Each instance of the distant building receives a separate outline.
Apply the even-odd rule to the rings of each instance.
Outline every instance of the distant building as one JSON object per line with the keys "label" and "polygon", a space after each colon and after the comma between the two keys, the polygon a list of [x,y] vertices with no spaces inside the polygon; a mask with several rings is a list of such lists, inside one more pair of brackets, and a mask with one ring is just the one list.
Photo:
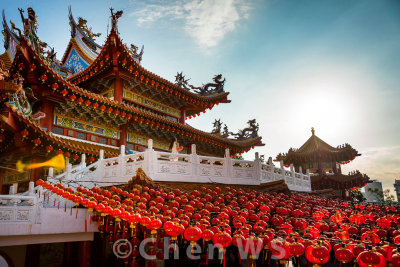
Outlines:
{"label": "distant building", "polygon": [[[375,193],[370,192],[369,188],[370,189],[374,190],[376,189],[383,193],[383,190],[382,183],[378,181],[374,180],[372,181],[374,182],[369,183],[364,187],[365,191],[365,196],[367,200],[367,202],[380,202],[378,195]],[[399,187],[400,185],[400,179],[399,181]]]}
{"label": "distant building", "polygon": [[400,180],[397,180],[396,178],[394,185],[394,186],[396,193],[397,200],[399,203],[400,197]]}

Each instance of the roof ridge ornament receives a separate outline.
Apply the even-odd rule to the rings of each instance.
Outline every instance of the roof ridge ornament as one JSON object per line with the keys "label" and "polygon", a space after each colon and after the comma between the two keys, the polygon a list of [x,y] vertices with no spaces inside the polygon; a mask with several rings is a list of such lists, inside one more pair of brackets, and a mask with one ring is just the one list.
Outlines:
{"label": "roof ridge ornament", "polygon": [[92,28],[92,27],[87,26],[87,20],[81,17],[78,17],[78,22],[77,26],[83,31],[85,32],[87,36],[93,40],[95,40],[95,37],[98,37],[102,34],[100,33],[93,33]]}
{"label": "roof ridge ornament", "polygon": [[114,13],[114,9],[111,7],[110,6],[111,18],[112,26],[112,30],[113,30],[118,33],[118,19],[122,16],[123,12],[123,10],[118,11]]}
{"label": "roof ridge ornament", "polygon": [[313,137],[315,134],[315,130],[313,126],[311,129],[311,130]]}
{"label": "roof ridge ornament", "polygon": [[131,44],[129,49],[128,50],[129,52],[137,63],[139,63],[141,62],[144,51],[144,45],[142,45],[140,53],[138,53],[138,47],[136,45],[132,44]]}
{"label": "roof ridge ornament", "polygon": [[222,74],[215,75],[213,79],[213,82],[205,84],[204,84],[200,87],[196,87],[188,83],[189,79],[185,79],[185,75],[183,75],[183,72],[178,72],[176,76],[175,77],[175,84],[189,91],[191,90],[196,93],[200,95],[209,95],[216,94],[224,92],[224,84],[226,79],[224,78],[222,81]]}

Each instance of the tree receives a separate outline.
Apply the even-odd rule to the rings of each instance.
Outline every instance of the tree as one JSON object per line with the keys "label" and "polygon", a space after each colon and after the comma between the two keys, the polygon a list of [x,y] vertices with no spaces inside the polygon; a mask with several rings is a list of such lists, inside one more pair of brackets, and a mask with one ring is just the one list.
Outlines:
{"label": "tree", "polygon": [[390,189],[387,189],[383,191],[383,195],[384,195],[385,202],[394,202],[395,200],[395,199],[394,195],[390,194]]}
{"label": "tree", "polygon": [[390,194],[390,189],[386,189],[383,191],[382,191],[377,188],[367,188],[368,192],[369,192],[375,196],[378,201],[378,202],[385,203],[390,203],[395,201],[395,199],[394,195]]}
{"label": "tree", "polygon": [[352,190],[351,193],[351,199],[354,201],[362,202],[366,201],[366,199],[362,193],[360,189],[356,189],[358,190]]}

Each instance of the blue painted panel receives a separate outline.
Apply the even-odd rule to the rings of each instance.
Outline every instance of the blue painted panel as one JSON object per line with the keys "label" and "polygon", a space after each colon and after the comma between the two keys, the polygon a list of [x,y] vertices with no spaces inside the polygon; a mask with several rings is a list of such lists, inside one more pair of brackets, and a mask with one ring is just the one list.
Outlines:
{"label": "blue painted panel", "polygon": [[77,53],[75,49],[72,49],[72,50],[66,62],[66,67],[71,68],[74,70],[74,73],[80,72],[87,68],[89,64],[84,61],[81,56]]}

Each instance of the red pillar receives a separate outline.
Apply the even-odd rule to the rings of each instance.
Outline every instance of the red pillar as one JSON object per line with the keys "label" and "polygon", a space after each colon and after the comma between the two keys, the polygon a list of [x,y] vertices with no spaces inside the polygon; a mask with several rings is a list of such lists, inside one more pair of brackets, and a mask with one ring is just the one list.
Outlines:
{"label": "red pillar", "polygon": [[43,99],[43,102],[41,107],[41,111],[46,114],[45,118],[40,119],[40,127],[45,128],[50,132],[52,129],[52,125],[54,113],[54,103],[46,99]]}
{"label": "red pillar", "polygon": [[179,121],[180,123],[185,124],[186,112],[186,110],[184,109],[181,110],[181,115]]}
{"label": "red pillar", "polygon": [[118,67],[114,67],[115,78],[114,83],[114,100],[118,101],[118,103],[122,103],[123,93],[123,85],[121,77],[120,78]]}
{"label": "red pillar", "polygon": [[125,145],[126,147],[127,131],[127,124],[124,124],[120,126],[120,140],[119,145],[122,146],[120,145]]}
{"label": "red pillar", "polygon": [[79,243],[78,267],[89,267],[90,265],[90,261],[91,245],[91,241],[83,241]]}

